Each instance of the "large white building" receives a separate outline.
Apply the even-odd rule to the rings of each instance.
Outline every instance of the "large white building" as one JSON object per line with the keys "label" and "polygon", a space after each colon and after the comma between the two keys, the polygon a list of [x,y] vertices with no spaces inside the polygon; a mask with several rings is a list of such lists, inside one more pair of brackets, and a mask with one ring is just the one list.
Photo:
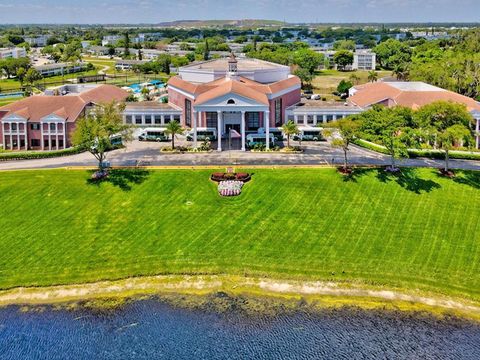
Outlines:
{"label": "large white building", "polygon": [[0,59],[13,58],[17,58],[26,57],[27,55],[25,48],[20,47],[16,47],[14,48],[0,48]]}

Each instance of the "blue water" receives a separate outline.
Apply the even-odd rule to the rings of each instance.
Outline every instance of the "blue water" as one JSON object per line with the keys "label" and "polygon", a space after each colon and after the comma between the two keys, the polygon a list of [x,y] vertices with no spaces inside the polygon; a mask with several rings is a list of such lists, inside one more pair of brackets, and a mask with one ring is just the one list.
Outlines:
{"label": "blue water", "polygon": [[23,92],[14,92],[12,93],[0,93],[0,98],[11,98],[22,97],[24,96]]}
{"label": "blue water", "polygon": [[227,314],[177,309],[154,300],[146,300],[133,303],[113,312],[50,310],[21,313],[16,306],[0,310],[0,359],[350,359],[480,359],[480,326],[457,320],[437,320],[423,316],[397,313],[365,312],[347,310],[322,312],[316,314],[301,312],[295,314],[272,317],[257,316],[249,317],[233,310]]}

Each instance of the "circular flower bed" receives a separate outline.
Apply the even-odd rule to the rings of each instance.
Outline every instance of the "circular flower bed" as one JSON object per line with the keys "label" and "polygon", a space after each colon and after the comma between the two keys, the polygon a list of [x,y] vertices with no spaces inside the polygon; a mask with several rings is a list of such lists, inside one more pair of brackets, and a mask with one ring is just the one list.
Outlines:
{"label": "circular flower bed", "polygon": [[243,181],[229,180],[225,181],[223,181],[219,182],[218,187],[218,191],[221,196],[236,196],[240,195],[243,185]]}

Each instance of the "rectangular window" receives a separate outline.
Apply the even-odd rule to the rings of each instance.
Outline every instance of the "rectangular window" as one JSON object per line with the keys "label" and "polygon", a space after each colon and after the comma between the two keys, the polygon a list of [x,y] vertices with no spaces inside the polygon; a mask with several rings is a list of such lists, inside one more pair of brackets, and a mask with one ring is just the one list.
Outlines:
{"label": "rectangular window", "polygon": [[49,141],[50,140],[46,139],[44,141],[44,147],[47,148],[49,147]]}
{"label": "rectangular window", "polygon": [[135,118],[135,124],[141,125],[142,123],[142,116],[140,115],[136,115]]}
{"label": "rectangular window", "polygon": [[180,115],[174,115],[173,118],[173,120],[180,123],[181,117],[180,119]]}
{"label": "rectangular window", "polygon": [[192,115],[192,104],[190,100],[189,99],[185,99],[185,124],[187,127],[191,127]]}
{"label": "rectangular window", "polygon": [[290,121],[295,122],[295,118],[294,115],[288,115],[288,121]]}
{"label": "rectangular window", "polygon": [[49,128],[51,131],[55,131],[56,129],[56,125],[55,123],[51,123],[49,124]]}
{"label": "rectangular window", "polygon": [[281,126],[283,122],[282,113],[282,98],[275,100],[275,126],[279,127],[280,126]]}
{"label": "rectangular window", "polygon": [[155,124],[161,124],[161,115],[154,115],[154,120]]}
{"label": "rectangular window", "polygon": [[312,115],[307,115],[307,124],[314,124],[314,116]]}
{"label": "rectangular window", "polygon": [[132,115],[126,115],[125,120],[127,125],[128,124],[132,124]]}
{"label": "rectangular window", "polygon": [[150,115],[146,115],[145,118],[145,124],[152,124],[152,116]]}
{"label": "rectangular window", "polygon": [[258,130],[259,126],[259,113],[257,112],[246,112],[246,117],[247,129],[250,130]]}
{"label": "rectangular window", "polygon": [[298,115],[297,120],[297,124],[299,124],[303,125],[304,123],[304,115]]}
{"label": "rectangular window", "polygon": [[59,139],[59,147],[63,148],[64,147],[64,143],[63,139]]}
{"label": "rectangular window", "polygon": [[55,148],[56,146],[56,139],[52,139],[51,141],[52,145],[52,148]]}
{"label": "rectangular window", "polygon": [[31,139],[31,147],[40,147],[40,140],[38,139]]}
{"label": "rectangular window", "polygon": [[333,121],[333,115],[327,115],[326,118],[327,122],[329,122]]}
{"label": "rectangular window", "polygon": [[170,123],[171,119],[170,115],[165,115],[164,118],[164,124],[166,124]]}
{"label": "rectangular window", "polygon": [[206,126],[209,128],[216,128],[218,124],[217,119],[218,121],[218,113],[216,112],[206,112]]}
{"label": "rectangular window", "polygon": [[30,129],[33,130],[40,130],[40,123],[30,123]]}
{"label": "rectangular window", "polygon": [[17,129],[17,124],[15,123],[11,123],[11,129],[12,131],[16,131]]}

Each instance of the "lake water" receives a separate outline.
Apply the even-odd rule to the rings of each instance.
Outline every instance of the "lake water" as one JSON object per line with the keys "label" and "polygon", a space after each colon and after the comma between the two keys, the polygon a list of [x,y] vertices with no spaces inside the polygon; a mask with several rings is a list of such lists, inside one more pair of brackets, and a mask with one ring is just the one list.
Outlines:
{"label": "lake water", "polygon": [[375,312],[347,310],[327,311],[313,314],[304,312],[273,317],[247,316],[234,311],[225,314],[179,309],[154,300],[136,301],[114,312],[98,312],[87,310],[55,310],[20,312],[18,307],[0,308],[0,359],[7,359],[339,359],[480,359],[480,326],[458,320],[438,320],[425,316],[386,312]]}

